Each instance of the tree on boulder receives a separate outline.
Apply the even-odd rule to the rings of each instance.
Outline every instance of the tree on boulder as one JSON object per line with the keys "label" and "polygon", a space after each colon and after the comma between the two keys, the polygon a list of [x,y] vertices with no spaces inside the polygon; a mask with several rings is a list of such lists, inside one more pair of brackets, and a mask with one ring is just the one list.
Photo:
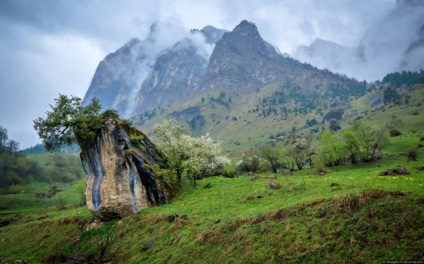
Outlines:
{"label": "tree on boulder", "polygon": [[89,105],[83,106],[80,98],[72,96],[59,95],[59,98],[55,99],[55,106],[50,105],[53,111],[46,111],[47,117],[34,120],[34,127],[47,150],[51,150],[56,149],[62,145],[69,145],[73,143],[78,143],[82,148],[88,146],[95,136],[101,127],[102,117],[100,114],[101,106],[99,100],[94,98]]}
{"label": "tree on boulder", "polygon": [[64,144],[70,144],[76,142],[81,146],[81,152],[80,156],[86,174],[85,195],[88,208],[95,215],[104,220],[120,218],[136,212],[140,209],[163,204],[167,201],[167,191],[157,179],[158,174],[154,167],[165,168],[171,166],[165,157],[147,137],[144,133],[133,127],[131,122],[127,120],[121,120],[115,110],[110,110],[100,113],[101,106],[96,98],[88,106],[82,106],[80,98],[60,95],[56,102],[55,106],[51,106],[52,111],[47,112],[47,118],[39,118],[34,121],[34,127],[47,149],[55,149]]}

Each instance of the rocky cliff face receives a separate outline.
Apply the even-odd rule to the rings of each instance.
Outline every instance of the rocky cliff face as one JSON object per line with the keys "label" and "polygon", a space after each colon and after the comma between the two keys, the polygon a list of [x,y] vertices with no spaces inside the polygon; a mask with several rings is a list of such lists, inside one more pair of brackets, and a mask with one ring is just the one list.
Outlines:
{"label": "rocky cliff face", "polygon": [[88,207],[93,214],[103,220],[121,218],[136,212],[143,208],[164,204],[167,200],[165,193],[156,180],[156,174],[152,168],[153,164],[158,164],[161,166],[167,166],[167,162],[162,154],[146,136],[139,131],[137,133],[138,139],[137,146],[133,145],[128,134],[116,120],[111,118],[104,122],[102,127],[91,147],[87,149],[82,149],[81,156],[82,163],[87,176],[86,181],[85,193]]}
{"label": "rocky cliff face", "polygon": [[193,40],[188,37],[177,43],[172,47],[165,50],[158,54],[155,63],[152,68],[137,94],[135,105],[134,114],[141,114],[145,111],[151,110],[159,106],[165,106],[179,99],[186,98],[195,93],[199,92],[205,78],[208,59],[200,55],[198,49]]}
{"label": "rocky cliff face", "polygon": [[148,43],[140,41],[136,37],[115,52],[108,55],[104,60],[99,63],[88,90],[84,98],[83,103],[88,104],[92,98],[97,97],[100,101],[104,109],[115,109],[122,113],[126,113],[128,102],[128,98],[130,98],[133,87],[140,86],[143,80],[142,72],[148,71],[150,62],[147,58],[146,50]]}
{"label": "rocky cliff face", "polygon": [[295,89],[300,93],[307,92],[311,92],[317,85],[326,87],[332,84],[339,84],[341,91],[347,91],[347,86],[351,87],[355,82],[342,76],[334,74],[328,71],[323,71],[309,65],[303,64],[287,55],[283,55],[261,37],[254,23],[243,21],[232,31],[224,34],[222,38],[218,41],[210,58],[208,67],[207,78],[205,85],[209,88],[222,87],[242,91],[253,91],[268,83],[277,82],[283,83],[288,87]]}
{"label": "rocky cliff face", "polygon": [[[193,30],[184,38],[161,50],[148,48],[156,43],[153,29],[150,37],[143,41],[134,40],[101,62],[88,92],[85,97],[84,102],[95,96],[99,98],[104,108],[112,108],[118,110],[121,116],[142,120],[144,116],[150,117],[154,109],[164,108],[178,100],[183,100],[210,89],[219,88],[247,92],[254,91],[266,84],[276,82],[286,84],[302,94],[300,87],[305,90],[311,90],[316,86],[325,87],[333,83],[339,86],[351,85],[352,81],[326,71],[320,71],[310,65],[303,64],[287,55],[283,55],[261,37],[255,24],[247,21],[243,21],[230,32],[208,26],[200,30]],[[154,50],[159,52],[146,52]]]}
{"label": "rocky cliff face", "polygon": [[190,97],[204,90],[204,85],[209,58],[215,44],[221,37],[225,31],[208,26],[200,30],[192,30],[189,35],[172,46],[160,52],[156,57],[147,77],[142,84],[135,99],[135,106],[132,115],[134,116],[143,114],[146,111],[150,111],[156,108],[164,107],[178,100]]}
{"label": "rocky cliff face", "polygon": [[156,23],[151,26],[149,35],[142,41],[136,38],[131,40],[118,50],[106,56],[106,58],[99,63],[88,90],[84,98],[83,103],[88,104],[92,98],[97,97],[102,104],[103,109],[117,109],[121,116],[127,117],[131,117],[135,106],[135,97],[143,82],[147,77],[150,70],[155,61],[156,55],[167,47],[171,46],[186,35],[182,29],[174,25],[167,23]]}
{"label": "rocky cliff face", "polygon": [[145,40],[133,39],[115,52],[108,55],[99,65],[95,73],[89,88],[82,103],[87,104],[92,98],[97,97],[100,101],[104,109],[115,109],[124,117],[129,118],[168,104],[185,97],[199,90],[203,82],[209,57],[215,44],[225,31],[208,26],[200,30],[194,30],[188,34],[180,28],[169,24],[157,23],[151,26],[150,34]]}
{"label": "rocky cliff face", "polygon": [[247,89],[255,88],[260,85],[274,80],[281,72],[279,68],[274,66],[279,55],[271,45],[262,39],[255,25],[247,21],[242,21],[233,31],[225,33],[217,43],[209,61],[207,81],[207,85],[212,88],[215,87],[227,87]]}

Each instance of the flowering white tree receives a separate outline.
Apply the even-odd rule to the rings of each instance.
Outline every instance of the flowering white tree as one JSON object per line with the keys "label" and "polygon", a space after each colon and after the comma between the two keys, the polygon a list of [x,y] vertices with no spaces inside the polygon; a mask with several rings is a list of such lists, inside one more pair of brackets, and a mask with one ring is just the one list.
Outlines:
{"label": "flowering white tree", "polygon": [[156,134],[161,140],[161,147],[172,164],[172,167],[177,175],[179,182],[181,182],[182,176],[187,177],[195,187],[196,184],[196,180],[215,173],[230,163],[230,161],[226,156],[222,154],[221,143],[212,139],[208,133],[200,138],[195,138],[184,133],[187,131],[174,119],[169,120],[166,120],[159,124],[155,125],[154,130]]}

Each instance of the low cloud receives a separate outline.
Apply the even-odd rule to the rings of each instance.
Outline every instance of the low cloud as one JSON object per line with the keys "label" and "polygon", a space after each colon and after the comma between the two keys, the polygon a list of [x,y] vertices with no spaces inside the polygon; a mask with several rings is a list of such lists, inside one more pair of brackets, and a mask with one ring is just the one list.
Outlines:
{"label": "low cloud", "polygon": [[407,70],[416,71],[424,67],[424,63],[422,54],[424,54],[424,4],[416,5],[398,5],[391,10],[383,17],[369,28],[361,37],[359,44],[351,43],[352,45],[342,46],[335,43],[321,40],[314,41],[311,45],[300,47],[294,55],[298,59],[312,64],[321,68],[327,68],[333,71],[346,74],[350,77],[354,77],[361,80],[373,81],[380,80],[388,73],[396,71]]}
{"label": "low cloud", "polygon": [[53,103],[53,99],[57,97],[59,93],[70,94],[82,97],[91,81],[92,73],[103,55],[98,50],[97,46],[89,40],[77,36],[65,35],[61,36],[42,35],[38,36],[32,36],[31,41],[37,44],[28,49],[21,49],[11,52],[9,46],[0,45],[0,55],[2,67],[0,74],[1,83],[0,110],[0,123],[9,130],[10,137],[20,142],[22,147],[26,147],[36,144],[37,140],[32,121],[45,113],[48,109],[48,105]]}

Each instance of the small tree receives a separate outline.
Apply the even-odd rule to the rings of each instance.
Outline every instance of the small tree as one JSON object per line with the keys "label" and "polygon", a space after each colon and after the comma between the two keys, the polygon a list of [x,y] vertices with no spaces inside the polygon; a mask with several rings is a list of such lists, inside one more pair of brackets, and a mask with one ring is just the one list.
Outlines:
{"label": "small tree", "polygon": [[172,164],[172,169],[177,176],[179,184],[181,183],[183,171],[184,171],[183,165],[183,161],[189,157],[182,151],[181,146],[182,146],[181,141],[182,136],[186,134],[187,129],[180,124],[174,119],[168,119],[154,126],[154,132],[159,138],[161,142],[160,146],[166,155],[168,159]]}
{"label": "small tree", "polygon": [[171,164],[173,169],[177,175],[178,181],[181,185],[182,177],[183,176],[187,177],[195,187],[197,180],[215,173],[230,163],[230,160],[225,156],[221,154],[222,150],[221,149],[220,142],[214,140],[207,134],[200,138],[195,138],[185,134],[186,129],[174,119],[164,120],[162,123],[155,125],[154,130],[161,141],[161,147]]}
{"label": "small tree", "polygon": [[18,142],[14,140],[10,140],[7,145],[7,148],[9,152],[11,152],[15,153],[19,151],[19,144]]}
{"label": "small tree", "polygon": [[243,151],[241,160],[238,163],[237,161],[236,167],[237,167],[241,170],[247,172],[253,172],[255,173],[259,171],[261,166],[261,158],[258,156],[253,152],[249,151],[250,152],[244,152]]}
{"label": "small tree", "polygon": [[343,142],[340,137],[339,133],[336,133],[328,130],[321,133],[318,138],[320,144],[318,150],[318,158],[320,162],[324,163],[325,166],[334,166],[342,164],[345,157],[345,151],[343,148]]}
{"label": "small tree", "polygon": [[385,124],[385,128],[388,130],[392,130],[394,129],[398,130],[399,128],[403,126],[403,121],[399,118],[394,115],[393,114],[390,118],[390,120]]}
{"label": "small tree", "polygon": [[355,121],[352,125],[342,131],[343,139],[344,137],[345,147],[348,153],[352,163],[356,163],[360,160],[365,161],[371,161],[375,159],[378,150],[383,146],[387,139],[384,130],[375,130],[361,122]]}
{"label": "small tree", "polygon": [[273,173],[277,173],[278,169],[281,168],[282,164],[281,159],[281,149],[277,146],[273,146],[269,144],[262,146],[259,150],[259,155],[264,159],[268,161],[270,165],[273,172]]}
{"label": "small tree", "polygon": [[337,131],[341,129],[341,127],[338,121],[336,120],[332,120],[330,121],[330,125],[329,127],[331,131]]}
{"label": "small tree", "polygon": [[[307,161],[310,157],[310,153],[312,152],[312,141],[310,137],[306,138],[297,138],[294,145],[288,149],[287,154],[288,160],[288,164],[296,164],[296,166],[298,170],[302,170],[307,163]],[[291,169],[293,169],[293,166],[291,166]]]}
{"label": "small tree", "polygon": [[4,128],[4,127],[0,125],[0,151],[4,148],[6,147],[8,139],[8,132],[7,128]]}
{"label": "small tree", "polygon": [[97,132],[101,127],[102,116],[100,114],[101,106],[99,100],[94,98],[89,105],[83,106],[80,98],[72,96],[59,95],[59,98],[55,99],[55,106],[50,105],[53,111],[47,111],[46,113],[47,117],[34,120],[34,127],[37,133],[42,140],[45,147],[48,150],[56,149],[62,145],[69,145],[76,142],[82,147],[89,145],[94,138]]}

